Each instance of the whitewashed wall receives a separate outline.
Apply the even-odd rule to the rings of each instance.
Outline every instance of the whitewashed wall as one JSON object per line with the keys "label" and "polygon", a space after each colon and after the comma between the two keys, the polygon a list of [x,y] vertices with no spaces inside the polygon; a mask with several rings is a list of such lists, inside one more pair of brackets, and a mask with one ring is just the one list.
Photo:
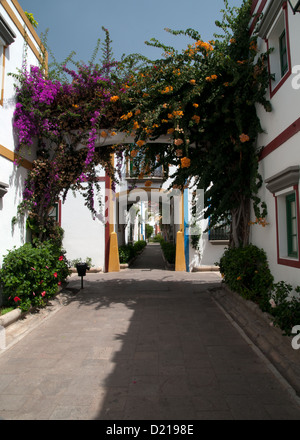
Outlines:
{"label": "whitewashed wall", "polygon": [[[13,228],[11,222],[12,218],[17,215],[17,206],[22,200],[22,193],[24,186],[24,180],[27,175],[27,170],[22,167],[17,168],[12,161],[7,158],[0,155],[0,181],[9,185],[8,192],[0,201],[0,267],[2,264],[4,255],[15,246],[18,247],[26,242],[26,233],[24,223],[16,224]],[[15,107],[15,90],[14,85],[15,81],[13,77],[8,75],[10,73],[17,73],[18,69],[21,69],[24,61],[25,51],[25,42],[23,37],[15,24],[0,3],[0,12],[2,16],[16,36],[15,40],[11,45],[7,47],[5,55],[5,69],[3,106],[0,105],[0,145],[11,152],[14,152],[16,145],[16,140],[13,128],[13,115]],[[28,46],[27,55],[27,65],[38,65],[38,60],[32,50]],[[24,25],[22,18],[10,0],[7,2],[13,10],[21,24]],[[35,158],[35,154],[34,149],[25,156],[31,161]],[[28,37],[33,41],[33,37],[28,30]],[[38,47],[35,41],[34,46]]]}
{"label": "whitewashed wall", "polygon": [[[257,108],[262,127],[265,132],[259,135],[257,144],[258,148],[265,147],[271,142],[299,118],[300,114],[300,50],[299,46],[300,36],[300,14],[293,14],[288,3],[287,13],[288,12],[289,35],[291,59],[291,68],[293,69],[298,66],[297,72],[295,70],[278,90],[271,98],[272,112],[268,113],[260,106]],[[264,184],[259,194],[260,198],[267,203],[268,213],[267,219],[268,225],[264,227],[257,225],[251,226],[251,233],[250,238],[251,242],[266,251],[271,271],[274,277],[276,282],[283,280],[294,285],[300,285],[300,269],[291,267],[286,265],[278,264],[277,259],[277,251],[275,198],[271,192],[267,190]],[[290,166],[300,165],[300,134],[299,132],[288,140],[260,161],[259,170],[264,181],[282,171]],[[259,39],[259,46],[260,50],[265,51],[267,47],[264,39]],[[268,90],[266,98],[270,99],[270,94]],[[294,88],[296,81],[298,84],[298,89]],[[298,80],[295,76],[298,71]],[[255,220],[253,215],[251,220]]]}

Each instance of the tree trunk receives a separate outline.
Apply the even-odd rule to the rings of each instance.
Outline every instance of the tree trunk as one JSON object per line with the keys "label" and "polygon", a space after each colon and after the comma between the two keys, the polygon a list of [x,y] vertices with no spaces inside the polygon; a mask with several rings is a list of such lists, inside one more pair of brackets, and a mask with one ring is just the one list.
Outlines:
{"label": "tree trunk", "polygon": [[237,208],[231,211],[232,222],[231,223],[230,247],[235,247],[246,246],[249,242],[249,236],[250,230],[249,226],[250,216],[250,200],[243,198],[240,201],[240,206]]}

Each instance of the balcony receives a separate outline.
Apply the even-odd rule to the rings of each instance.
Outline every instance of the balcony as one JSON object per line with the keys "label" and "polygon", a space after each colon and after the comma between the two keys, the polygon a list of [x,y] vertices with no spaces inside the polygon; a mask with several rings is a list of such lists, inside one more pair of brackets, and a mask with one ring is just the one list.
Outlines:
{"label": "balcony", "polygon": [[130,163],[126,172],[125,177],[128,182],[132,181],[136,182],[143,183],[150,180],[150,181],[158,183],[162,183],[164,180],[164,174],[163,167],[161,166],[155,169],[153,172],[149,173],[143,173],[143,169],[139,170],[135,169],[132,163]]}
{"label": "balcony", "polygon": [[230,236],[230,225],[224,225],[222,226],[216,226],[210,229],[208,233],[209,237],[209,242],[214,245],[225,245],[229,244]]}

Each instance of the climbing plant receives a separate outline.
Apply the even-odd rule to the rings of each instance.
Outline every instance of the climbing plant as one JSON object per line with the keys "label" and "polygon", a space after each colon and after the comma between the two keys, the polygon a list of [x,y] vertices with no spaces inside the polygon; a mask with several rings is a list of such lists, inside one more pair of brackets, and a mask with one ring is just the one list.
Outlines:
{"label": "climbing plant", "polygon": [[[147,43],[163,50],[164,56],[160,59],[151,61],[131,78],[125,100],[127,105],[126,111],[121,117],[124,130],[135,131],[137,145],[148,167],[164,166],[165,174],[169,176],[169,164],[175,165],[178,169],[173,175],[173,184],[182,188],[191,182],[198,188],[205,189],[206,217],[210,217],[210,225],[231,222],[231,246],[247,245],[249,235],[250,203],[254,202],[256,218],[266,218],[266,206],[257,196],[261,181],[258,171],[259,151],[256,146],[257,135],[262,129],[257,113],[257,105],[263,105],[266,111],[271,111],[270,104],[265,97],[269,76],[266,64],[266,54],[259,53],[257,47],[257,38],[249,33],[251,1],[244,1],[241,8],[230,8],[226,0],[222,22],[216,23],[222,33],[215,40],[207,42],[203,41],[200,34],[194,30],[178,31],[166,30],[175,35],[187,35],[195,42],[180,53],[173,48],[166,46],[154,39]],[[165,145],[147,143],[147,138],[154,140],[162,135],[170,135],[170,146],[166,149]]]}
{"label": "climbing plant", "polygon": [[41,66],[27,68],[26,63],[16,76],[16,107],[14,117],[14,127],[18,134],[18,145],[15,151],[22,156],[35,142],[36,148],[36,157],[33,161],[33,166],[25,183],[23,200],[18,209],[19,216],[28,213],[27,225],[41,241],[53,236],[57,233],[55,225],[49,218],[49,212],[61,195],[64,199],[70,188],[82,191],[89,209],[95,216],[94,199],[94,190],[99,190],[97,180],[97,167],[101,164],[114,179],[115,174],[111,164],[111,154],[116,151],[112,145],[95,148],[97,138],[104,140],[109,135],[112,139],[115,134],[113,127],[117,124],[121,115],[120,97],[126,90],[115,73],[116,65],[110,58],[110,41],[108,32],[105,28],[106,36],[103,50],[104,56],[101,64],[90,63],[88,64],[76,63],[76,70],[63,65],[58,74],[57,69],[50,73]]}
{"label": "climbing plant", "polygon": [[[19,135],[19,149],[23,149],[37,139],[37,157],[27,179],[23,202],[19,209],[20,213],[29,212],[30,224],[41,240],[49,234],[48,211],[61,194],[65,197],[70,187],[84,190],[87,205],[94,214],[94,187],[97,182],[97,165],[102,165],[114,179],[115,173],[111,166],[110,155],[125,148],[112,145],[96,149],[96,138],[100,134],[103,138],[114,135],[114,129],[135,135],[135,147],[130,146],[124,153],[143,161],[138,167],[148,174],[156,167],[163,165],[165,176],[169,176],[169,165],[175,165],[177,170],[173,175],[173,185],[182,188],[190,184],[205,190],[206,216],[210,218],[210,225],[231,222],[231,246],[248,244],[251,200],[258,220],[266,217],[266,207],[257,196],[261,181],[258,171],[259,151],[256,146],[257,135],[262,129],[257,113],[257,105],[263,105],[266,111],[272,110],[265,94],[269,78],[265,55],[257,51],[257,38],[249,33],[251,1],[245,0],[240,8],[230,8],[226,0],[222,22],[216,22],[221,32],[213,41],[205,42],[197,31],[190,29],[183,31],[166,30],[175,35],[188,35],[193,43],[180,53],[154,39],[147,43],[163,51],[163,56],[154,61],[140,56],[130,55],[117,62],[112,60],[109,35],[107,30],[102,64],[76,64],[76,71],[62,66],[63,75],[50,76],[43,68],[24,69],[18,76],[17,101],[15,116],[15,127]],[[169,136],[168,144],[148,143],[163,135]],[[66,74],[72,81],[64,80]]]}

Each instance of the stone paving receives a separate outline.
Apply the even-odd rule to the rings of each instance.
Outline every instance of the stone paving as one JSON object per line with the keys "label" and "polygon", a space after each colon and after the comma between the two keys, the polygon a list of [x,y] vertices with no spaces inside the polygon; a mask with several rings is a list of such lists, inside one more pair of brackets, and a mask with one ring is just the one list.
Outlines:
{"label": "stone paving", "polygon": [[[117,273],[88,274],[84,279],[84,288],[80,291],[80,277],[72,275],[65,291],[66,302],[62,302],[48,315],[35,315],[35,324],[22,334],[21,328],[26,328],[27,319],[17,322],[8,332],[11,338],[9,348],[0,352],[0,418],[7,420],[166,420],[261,420],[300,419],[300,407],[297,399],[264,358],[253,347],[217,304],[208,289],[220,285],[220,275],[215,272],[184,273],[165,270],[159,246],[149,245],[131,268]],[[14,341],[11,335],[13,327],[18,336]]]}

